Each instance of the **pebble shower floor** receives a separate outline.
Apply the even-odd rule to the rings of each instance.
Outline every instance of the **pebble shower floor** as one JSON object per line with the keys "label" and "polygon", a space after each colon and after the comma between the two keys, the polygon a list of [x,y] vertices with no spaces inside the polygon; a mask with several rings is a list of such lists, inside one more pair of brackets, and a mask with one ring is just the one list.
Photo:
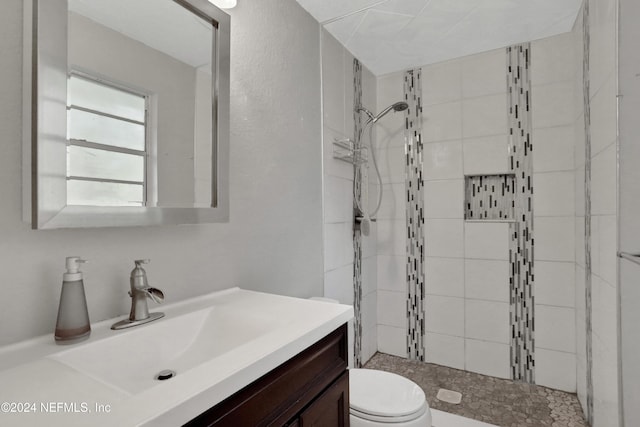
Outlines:
{"label": "pebble shower floor", "polygon": [[[540,386],[491,377],[469,372],[427,363],[409,360],[402,358],[378,353],[363,367],[392,372],[408,378],[415,382],[424,390],[429,404],[431,408],[503,427],[543,426],[562,427],[588,427],[576,395]],[[440,388],[461,392],[463,396],[460,404],[449,404],[436,400],[436,394]]]}

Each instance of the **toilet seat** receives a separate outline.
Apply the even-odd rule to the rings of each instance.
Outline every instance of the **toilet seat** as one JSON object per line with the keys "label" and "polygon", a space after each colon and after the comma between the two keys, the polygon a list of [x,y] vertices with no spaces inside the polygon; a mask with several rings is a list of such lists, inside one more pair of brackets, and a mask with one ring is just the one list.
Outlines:
{"label": "toilet seat", "polygon": [[349,373],[350,379],[350,413],[355,417],[381,423],[396,423],[412,421],[424,415],[428,408],[424,392],[417,384],[399,375],[382,371],[366,369],[351,369]]}
{"label": "toilet seat", "polygon": [[371,414],[363,412],[350,408],[350,413],[351,415],[364,420],[372,421],[383,424],[392,424],[412,421],[417,419],[424,415],[428,408],[428,406],[425,401],[425,403],[417,412],[400,416],[384,416]]}

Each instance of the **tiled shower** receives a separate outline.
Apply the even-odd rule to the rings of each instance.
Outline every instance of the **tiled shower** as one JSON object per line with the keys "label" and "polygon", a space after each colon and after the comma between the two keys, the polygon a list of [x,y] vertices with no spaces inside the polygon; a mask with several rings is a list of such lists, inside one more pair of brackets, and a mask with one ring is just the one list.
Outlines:
{"label": "tiled shower", "polygon": [[[586,417],[596,425],[618,425],[616,298],[616,79],[614,54],[616,1],[590,1],[582,10],[572,32],[411,70],[411,75],[420,74],[422,116],[419,150],[413,150],[407,139],[407,119],[416,109],[388,115],[375,126],[375,141],[383,183],[384,196],[371,237],[363,237],[362,266],[362,362],[377,351],[497,377],[520,380],[578,394]],[[323,31],[324,157],[325,191],[325,254],[344,251],[340,265],[325,262],[325,295],[353,303],[353,201],[353,166],[333,160],[331,146],[334,138],[351,137],[352,57],[327,33]],[[417,246],[408,223],[410,202],[407,161],[421,164],[424,253],[422,270],[424,289],[412,287],[411,266],[415,261],[408,249]],[[364,107],[377,111],[411,94],[405,83],[408,71],[371,78],[365,67],[362,89]],[[425,316],[417,324],[424,329],[423,352],[410,350],[415,347],[416,316]],[[417,293],[423,296],[420,309],[412,306]]]}

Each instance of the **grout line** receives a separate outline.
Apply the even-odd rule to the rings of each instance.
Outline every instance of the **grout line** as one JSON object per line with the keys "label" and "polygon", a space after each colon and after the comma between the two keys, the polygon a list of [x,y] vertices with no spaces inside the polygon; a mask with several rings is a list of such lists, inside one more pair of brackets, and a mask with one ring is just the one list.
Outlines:
{"label": "grout line", "polygon": [[[466,338],[468,333],[466,321],[467,305],[467,301],[466,262],[466,227],[464,223],[464,217],[466,198],[466,186],[464,183],[465,180],[463,175],[462,202],[462,236],[463,273],[462,277],[463,307],[462,317],[463,327],[463,366],[466,371],[470,368],[467,365],[467,347]],[[464,146],[465,142],[464,130],[465,118],[463,105],[464,101],[461,102],[460,131],[462,138],[461,143],[462,147],[461,154],[460,153],[463,173],[466,169],[465,164]],[[460,88],[464,88],[464,74],[461,70],[459,77],[460,81],[459,82]],[[506,95],[506,87],[505,89],[505,97]]]}

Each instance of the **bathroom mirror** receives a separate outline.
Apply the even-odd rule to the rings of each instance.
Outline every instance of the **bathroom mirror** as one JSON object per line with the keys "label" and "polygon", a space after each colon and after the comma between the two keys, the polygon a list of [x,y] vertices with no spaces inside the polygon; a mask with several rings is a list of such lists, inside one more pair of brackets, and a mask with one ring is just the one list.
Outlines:
{"label": "bathroom mirror", "polygon": [[157,225],[220,222],[228,220],[229,103],[229,75],[230,17],[205,0],[30,0],[25,3],[25,79],[24,210],[34,229]]}

